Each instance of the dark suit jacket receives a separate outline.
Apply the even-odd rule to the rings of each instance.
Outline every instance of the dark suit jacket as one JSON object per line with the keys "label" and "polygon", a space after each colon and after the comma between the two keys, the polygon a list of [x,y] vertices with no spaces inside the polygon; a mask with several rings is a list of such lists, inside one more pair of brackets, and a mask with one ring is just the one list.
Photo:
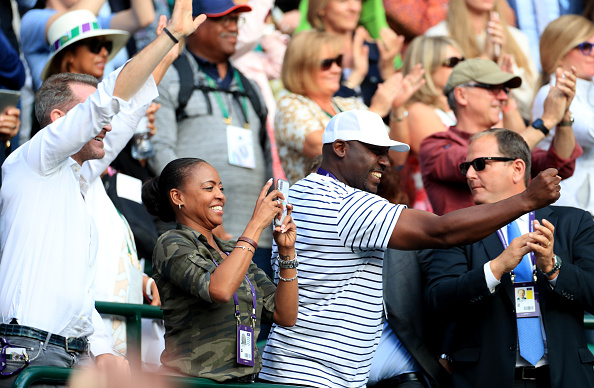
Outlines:
{"label": "dark suit jacket", "polygon": [[419,264],[431,251],[401,251],[388,249],[384,258],[383,269],[383,292],[388,318],[388,323],[402,344],[408,351],[428,378],[432,387],[445,387],[449,385],[450,376],[438,362],[438,355],[431,352],[425,330],[429,323],[425,314],[424,301],[425,279]]}
{"label": "dark suit jacket", "polygon": [[[453,379],[455,387],[513,387],[517,343],[517,332],[513,288],[509,274],[505,274],[495,292],[491,294],[487,287],[483,269],[485,263],[495,258],[504,250],[496,232],[485,239],[474,244],[452,249],[435,251],[429,269],[427,294],[429,306],[439,313],[449,315],[455,326],[449,352],[453,359]],[[539,288],[541,312],[546,336],[552,388],[583,387],[594,387],[594,355],[588,350],[583,325],[583,310],[594,311],[594,223],[590,214],[578,209],[562,207],[547,207],[536,212],[536,220],[548,219],[555,227],[554,251],[563,261],[554,290],[539,270],[537,283]]]}

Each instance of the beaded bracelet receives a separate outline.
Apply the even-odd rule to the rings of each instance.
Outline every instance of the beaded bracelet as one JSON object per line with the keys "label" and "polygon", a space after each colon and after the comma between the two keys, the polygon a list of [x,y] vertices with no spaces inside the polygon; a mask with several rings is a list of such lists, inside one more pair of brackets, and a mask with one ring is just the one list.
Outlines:
{"label": "beaded bracelet", "polygon": [[252,253],[253,254],[255,254],[254,250],[250,247],[236,245],[235,247],[234,245],[234,249],[236,248],[240,248],[244,250],[246,249]]}
{"label": "beaded bracelet", "polygon": [[249,238],[244,236],[240,236],[237,240],[238,242],[241,241],[245,242],[251,245],[256,249],[258,248],[258,244],[253,240]]}
{"label": "beaded bracelet", "polygon": [[287,279],[283,278],[279,273],[279,279],[286,282],[290,282],[296,280],[298,275],[298,272],[296,268],[296,275],[294,277]]}

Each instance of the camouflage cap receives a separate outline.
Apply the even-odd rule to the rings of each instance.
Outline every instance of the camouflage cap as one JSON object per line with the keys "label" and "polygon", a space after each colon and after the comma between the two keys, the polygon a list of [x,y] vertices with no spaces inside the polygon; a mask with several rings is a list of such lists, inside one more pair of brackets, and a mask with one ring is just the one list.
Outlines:
{"label": "camouflage cap", "polygon": [[454,67],[445,87],[444,94],[448,94],[456,87],[469,82],[475,82],[490,85],[503,85],[510,88],[516,88],[520,86],[522,82],[521,78],[510,73],[502,71],[496,63],[492,61],[478,58],[472,58],[459,63]]}

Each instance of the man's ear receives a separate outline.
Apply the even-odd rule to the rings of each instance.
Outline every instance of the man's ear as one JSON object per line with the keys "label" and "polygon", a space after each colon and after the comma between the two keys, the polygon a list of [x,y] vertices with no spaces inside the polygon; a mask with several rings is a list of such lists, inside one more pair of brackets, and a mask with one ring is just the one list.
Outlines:
{"label": "man's ear", "polygon": [[465,88],[461,87],[457,87],[453,90],[455,101],[456,99],[456,105],[461,106],[466,106],[468,105],[467,92]]}
{"label": "man's ear", "polygon": [[335,140],[333,143],[333,150],[337,157],[341,159],[345,157],[348,149],[348,143],[342,140]]}
{"label": "man's ear", "polygon": [[65,115],[65,113],[59,109],[55,108],[57,109],[53,109],[50,113],[50,117],[52,123],[53,122]]}
{"label": "man's ear", "polygon": [[514,184],[524,183],[524,180],[526,170],[526,166],[525,162],[521,159],[517,159],[512,162],[513,172],[512,179]]}

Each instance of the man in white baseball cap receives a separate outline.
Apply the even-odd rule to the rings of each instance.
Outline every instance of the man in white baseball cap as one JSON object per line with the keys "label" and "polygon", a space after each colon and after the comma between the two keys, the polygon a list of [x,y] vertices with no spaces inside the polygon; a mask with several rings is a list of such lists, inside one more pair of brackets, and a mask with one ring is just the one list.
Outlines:
{"label": "man in white baseball cap", "polygon": [[[389,167],[388,150],[408,151],[408,145],[390,140],[380,116],[372,112],[353,110],[334,115],[323,134],[322,164],[318,171],[293,184],[289,193],[289,201],[294,207],[293,217],[299,231],[296,248],[299,259],[299,310],[296,325],[290,328],[274,326],[263,354],[263,368],[259,375],[260,379],[280,383],[313,386],[361,387],[366,384],[373,355],[382,332],[382,262],[386,248],[406,250],[460,245],[478,241],[525,212],[542,207],[556,200],[559,194],[557,171],[553,169],[541,173],[522,194],[497,203],[468,208],[440,217],[425,211],[408,209],[403,205],[393,204],[375,194],[383,173]],[[279,253],[274,247],[273,258]]]}

